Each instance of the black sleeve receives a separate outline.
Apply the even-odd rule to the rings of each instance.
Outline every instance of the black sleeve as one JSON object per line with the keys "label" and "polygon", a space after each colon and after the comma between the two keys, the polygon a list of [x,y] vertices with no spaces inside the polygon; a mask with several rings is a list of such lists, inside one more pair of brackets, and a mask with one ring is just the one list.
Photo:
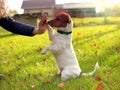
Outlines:
{"label": "black sleeve", "polygon": [[1,18],[0,21],[0,26],[8,31],[13,32],[13,33],[27,36],[33,36],[33,33],[32,33],[35,27],[30,25],[19,22],[18,22],[13,19],[9,17],[5,17],[7,18]]}

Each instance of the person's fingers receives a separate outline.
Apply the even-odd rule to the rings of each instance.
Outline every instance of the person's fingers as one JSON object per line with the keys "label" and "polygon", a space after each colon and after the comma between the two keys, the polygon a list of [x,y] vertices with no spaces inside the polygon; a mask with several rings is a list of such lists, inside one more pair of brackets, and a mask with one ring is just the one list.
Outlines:
{"label": "person's fingers", "polygon": [[46,24],[47,17],[46,13],[45,15],[43,15],[41,20],[39,24],[39,26],[42,26],[45,22]]}

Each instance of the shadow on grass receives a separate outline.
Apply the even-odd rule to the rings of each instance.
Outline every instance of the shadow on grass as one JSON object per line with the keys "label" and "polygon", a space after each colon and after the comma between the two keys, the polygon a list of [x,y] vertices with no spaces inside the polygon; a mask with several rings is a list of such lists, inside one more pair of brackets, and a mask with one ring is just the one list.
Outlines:
{"label": "shadow on grass", "polygon": [[[110,44],[112,45],[109,45],[105,48],[103,53],[101,54],[99,54],[99,49],[94,51],[93,58],[90,60],[88,61],[89,64],[89,61],[91,62],[92,61],[96,60],[101,64],[99,65],[103,67],[106,66],[110,67],[112,68],[110,69],[115,68],[118,66],[117,63],[120,58],[120,56],[115,56],[115,55],[120,53],[119,49],[120,47],[115,44],[114,45]],[[118,28],[114,29],[113,31],[113,29],[107,32],[101,32],[93,35],[85,36],[87,37],[78,38],[74,39],[75,43],[74,41],[74,46],[78,46],[77,45],[75,45],[79,43],[79,45],[83,45],[88,42],[93,40],[98,39],[103,36],[106,35],[119,31],[120,31],[120,29]],[[116,58],[112,59],[114,60],[112,61],[111,60],[110,58],[111,56]],[[116,42],[119,44],[120,42]],[[110,62],[112,62],[112,63],[110,65]],[[95,54],[98,53],[98,55]],[[80,42],[79,41],[80,39]]]}
{"label": "shadow on grass", "polygon": [[0,35],[0,38],[4,38],[12,36],[15,36],[16,34],[11,33],[9,34]]}
{"label": "shadow on grass", "polygon": [[[88,36],[80,38],[78,38],[74,39],[73,44],[75,40],[75,42],[78,41],[79,43],[79,40],[83,40],[84,41],[81,41],[80,45],[90,41],[93,39],[98,39],[98,38],[108,34],[111,33],[118,31],[120,30],[117,28],[115,30],[111,30],[107,32],[102,32],[92,35],[92,34]],[[86,40],[84,40],[84,39],[85,39]]]}
{"label": "shadow on grass", "polygon": [[[99,49],[94,51],[94,53],[92,54],[94,54],[92,59],[90,60],[88,61],[89,64],[89,61],[91,62],[92,61],[96,60],[100,62],[100,64],[104,66],[105,65],[107,61],[105,60],[109,60],[107,59],[111,56],[113,56],[117,53],[120,53],[119,51],[119,47],[118,47],[114,45],[114,47],[112,44],[111,48],[109,44],[108,47],[107,46],[103,53],[99,55],[99,50]],[[91,33],[91,35],[79,38],[76,37],[73,42],[74,46],[78,46],[78,43],[80,45],[84,45],[84,44],[89,42],[93,40],[99,40],[99,38],[105,35],[107,35],[115,32],[120,31],[120,29],[118,28],[114,29],[113,31],[113,29],[106,32],[102,32],[95,34],[92,35]],[[119,55],[118,57],[115,58],[118,59],[120,58],[120,57]],[[85,59],[90,59],[91,58],[87,58]],[[119,41],[118,43],[120,43]],[[98,55],[96,55],[97,53]]]}

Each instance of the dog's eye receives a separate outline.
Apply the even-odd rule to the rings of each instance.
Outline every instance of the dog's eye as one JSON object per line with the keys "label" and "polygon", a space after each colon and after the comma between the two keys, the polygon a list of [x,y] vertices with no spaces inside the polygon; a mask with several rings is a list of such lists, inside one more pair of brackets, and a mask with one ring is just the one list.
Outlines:
{"label": "dog's eye", "polygon": [[65,22],[68,22],[68,19],[64,19]]}
{"label": "dog's eye", "polygon": [[56,20],[61,20],[58,18],[56,18]]}

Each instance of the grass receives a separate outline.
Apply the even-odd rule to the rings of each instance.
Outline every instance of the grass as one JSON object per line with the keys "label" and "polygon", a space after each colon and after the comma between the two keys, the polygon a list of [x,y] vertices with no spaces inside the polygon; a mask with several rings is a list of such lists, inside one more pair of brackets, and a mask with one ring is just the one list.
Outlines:
{"label": "grass", "polygon": [[[102,85],[103,89],[106,90],[119,90],[120,86],[120,81],[119,77],[120,73],[120,64],[119,66],[120,60],[120,26],[115,24],[114,24],[109,25],[89,26],[83,26],[75,27],[73,30],[73,46],[80,65],[83,72],[88,72],[92,70],[93,70],[94,66],[97,61],[99,62],[100,68],[93,76],[83,77],[83,76],[79,78],[74,79],[70,79],[66,81],[61,81],[59,76],[56,75],[57,71],[54,58],[51,52],[47,52],[47,54],[45,55],[41,55],[40,52],[44,47],[50,43],[47,32],[46,33],[42,35],[38,35],[33,37],[29,37],[18,35],[13,34],[5,31],[0,28],[0,73],[4,73],[4,77],[0,77],[0,90],[32,90],[30,89],[37,90],[62,90],[60,89],[67,90],[96,90],[97,86]],[[95,80],[95,76],[97,76],[102,80]],[[63,86],[57,86],[61,83],[63,83]]]}
{"label": "grass", "polygon": [[[102,25],[100,24],[104,25],[104,17],[96,17],[98,18],[94,17],[90,18],[92,17],[87,17],[85,18],[75,18],[73,19],[74,23],[75,28],[76,27],[82,26],[85,25],[83,26],[94,25]],[[114,23],[119,24],[120,24],[120,17],[116,17],[118,16],[114,17],[108,16],[106,17],[107,21],[106,20],[107,24],[116,24]]]}

